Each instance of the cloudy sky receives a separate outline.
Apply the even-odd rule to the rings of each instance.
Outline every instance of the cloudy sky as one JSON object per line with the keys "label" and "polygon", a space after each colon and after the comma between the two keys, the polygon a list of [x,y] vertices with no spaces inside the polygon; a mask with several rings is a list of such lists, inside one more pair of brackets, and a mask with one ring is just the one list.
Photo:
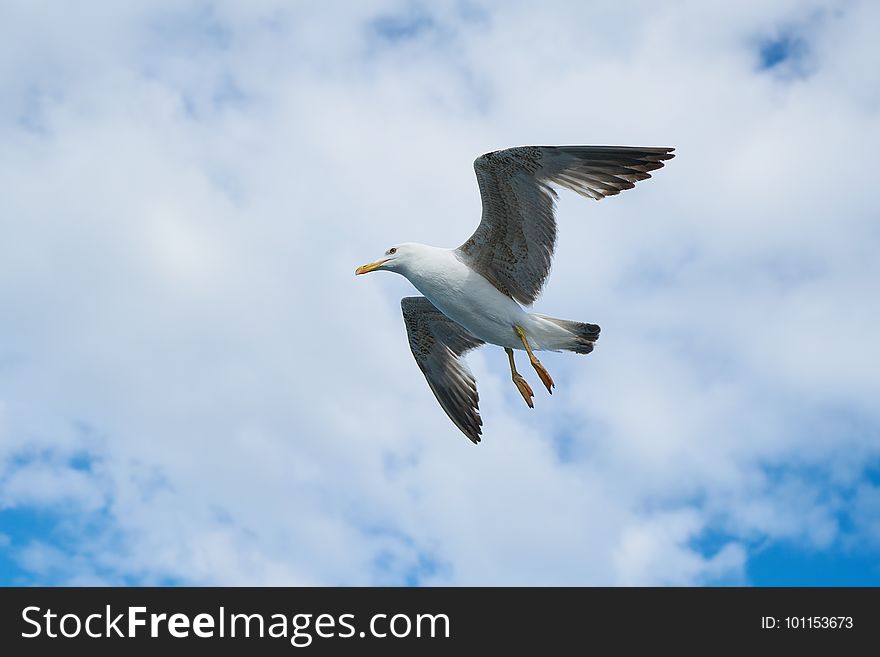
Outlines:
{"label": "cloudy sky", "polygon": [[[880,584],[880,275],[876,156],[880,148],[880,4],[874,2],[594,3],[173,1],[50,3],[4,0],[0,16],[0,584],[503,584]],[[550,398],[527,371],[538,396],[530,412],[511,383],[503,350],[487,347],[468,356],[480,386],[485,440],[475,448],[456,430],[436,403],[407,349],[398,301],[413,289],[392,273],[355,278],[352,270],[401,240],[455,247],[472,232],[481,211],[471,161],[487,150],[532,143],[674,146],[678,156],[639,188],[599,203],[564,193],[560,200],[560,241],[553,273],[535,311],[600,324],[603,336],[592,355],[548,354],[542,358],[559,386]]]}

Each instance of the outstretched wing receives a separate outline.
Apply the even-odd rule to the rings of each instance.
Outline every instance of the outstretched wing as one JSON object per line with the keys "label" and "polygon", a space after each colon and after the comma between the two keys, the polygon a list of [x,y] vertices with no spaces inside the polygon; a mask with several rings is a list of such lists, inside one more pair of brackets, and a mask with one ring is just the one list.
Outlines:
{"label": "outstretched wing", "polygon": [[476,381],[460,356],[484,343],[470,334],[465,329],[442,313],[425,297],[405,297],[400,301],[411,350],[417,363],[439,403],[456,426],[475,444],[480,442],[482,421],[479,414]]}
{"label": "outstretched wing", "polygon": [[547,278],[556,241],[555,202],[557,195],[551,184],[570,189],[582,195],[598,200],[633,187],[636,182],[652,177],[647,173],[663,166],[663,161],[673,158],[672,148],[651,148],[600,146],[526,146],[491,152],[476,159],[474,165],[482,201],[482,220],[476,231],[457,251],[460,257],[504,293],[519,302],[528,305],[536,299]]}

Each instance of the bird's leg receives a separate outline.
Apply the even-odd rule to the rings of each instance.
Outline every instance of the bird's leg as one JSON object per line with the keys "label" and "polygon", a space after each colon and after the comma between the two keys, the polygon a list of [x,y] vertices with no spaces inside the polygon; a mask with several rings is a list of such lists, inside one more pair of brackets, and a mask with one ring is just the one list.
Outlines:
{"label": "bird's leg", "polygon": [[526,381],[517,371],[515,366],[513,349],[505,347],[505,351],[508,357],[511,369],[512,379],[527,404],[530,408],[534,408],[532,400],[534,394],[528,383]]}
{"label": "bird's leg", "polygon": [[525,349],[528,354],[531,363],[550,394],[552,394],[552,389],[555,385],[549,373],[544,367],[534,354],[529,344],[524,330],[520,326],[514,325],[513,329],[522,342]]}

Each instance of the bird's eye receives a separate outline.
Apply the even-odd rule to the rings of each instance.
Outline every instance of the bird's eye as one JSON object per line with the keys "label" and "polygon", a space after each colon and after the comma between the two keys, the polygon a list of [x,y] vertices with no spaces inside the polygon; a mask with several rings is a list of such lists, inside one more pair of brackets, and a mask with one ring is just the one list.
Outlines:
{"label": "bird's eye", "polygon": [[388,254],[391,255],[395,254],[397,251],[397,249],[396,248],[392,248],[388,250]]}

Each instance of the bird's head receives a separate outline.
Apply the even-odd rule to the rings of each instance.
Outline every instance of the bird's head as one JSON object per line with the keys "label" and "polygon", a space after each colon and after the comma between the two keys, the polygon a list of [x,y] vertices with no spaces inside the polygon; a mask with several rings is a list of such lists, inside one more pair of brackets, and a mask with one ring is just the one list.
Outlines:
{"label": "bird's head", "polygon": [[357,268],[355,272],[356,275],[365,274],[374,271],[381,270],[394,271],[399,272],[406,267],[413,254],[415,245],[407,244],[401,244],[390,247],[380,259],[376,261]]}

